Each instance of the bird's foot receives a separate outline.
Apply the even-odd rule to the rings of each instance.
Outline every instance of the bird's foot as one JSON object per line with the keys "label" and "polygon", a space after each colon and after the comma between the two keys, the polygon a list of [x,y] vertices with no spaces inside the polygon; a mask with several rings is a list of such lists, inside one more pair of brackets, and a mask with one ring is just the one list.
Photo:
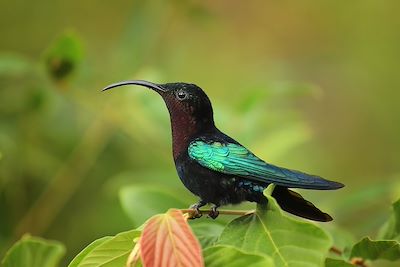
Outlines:
{"label": "bird's foot", "polygon": [[195,208],[189,207],[194,210],[190,213],[189,218],[190,219],[196,219],[202,217],[202,213],[200,212],[199,208]]}
{"label": "bird's foot", "polygon": [[218,217],[219,213],[219,211],[217,210],[219,206],[217,205],[213,205],[211,208],[211,210],[208,215],[208,217],[213,218],[211,219],[216,219]]}
{"label": "bird's foot", "polygon": [[207,204],[207,203],[201,200],[200,201],[188,207],[194,211],[190,213],[189,219],[194,219],[202,217],[202,212],[201,214],[200,207],[201,207]]}

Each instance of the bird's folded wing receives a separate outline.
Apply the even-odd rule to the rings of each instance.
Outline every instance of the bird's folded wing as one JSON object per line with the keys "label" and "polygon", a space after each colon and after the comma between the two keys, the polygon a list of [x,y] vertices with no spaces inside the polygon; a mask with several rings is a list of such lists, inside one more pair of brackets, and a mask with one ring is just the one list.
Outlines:
{"label": "bird's folded wing", "polygon": [[266,183],[272,183],[287,187],[311,189],[336,189],[342,187],[342,184],[327,180],[317,176],[305,174],[301,172],[278,167],[267,163],[257,157],[244,147],[238,144],[231,143],[209,142],[205,142],[201,140],[192,141],[188,149],[189,156],[203,166],[212,170],[226,174],[235,175],[251,180]]}

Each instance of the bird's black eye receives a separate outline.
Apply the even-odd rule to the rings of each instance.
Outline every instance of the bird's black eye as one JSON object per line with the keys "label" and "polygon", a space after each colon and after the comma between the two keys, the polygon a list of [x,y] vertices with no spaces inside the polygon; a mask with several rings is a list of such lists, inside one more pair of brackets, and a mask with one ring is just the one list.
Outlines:
{"label": "bird's black eye", "polygon": [[187,99],[188,95],[185,91],[181,90],[179,91],[178,91],[176,95],[179,100],[183,100]]}

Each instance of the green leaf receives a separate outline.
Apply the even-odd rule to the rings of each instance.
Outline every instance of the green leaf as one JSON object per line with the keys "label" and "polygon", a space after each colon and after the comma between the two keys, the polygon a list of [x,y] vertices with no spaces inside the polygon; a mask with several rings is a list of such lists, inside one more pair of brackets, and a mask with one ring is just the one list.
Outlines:
{"label": "green leaf", "polygon": [[374,260],[383,259],[393,261],[400,259],[400,243],[394,240],[371,240],[370,238],[366,237],[359,242],[354,245],[352,249],[350,254],[350,258],[362,258],[365,260]]}
{"label": "green leaf", "polygon": [[82,59],[83,55],[83,51],[80,38],[73,32],[69,31],[58,38],[49,48],[45,53],[46,67],[52,78],[56,80],[61,80],[65,78],[73,72]]}
{"label": "green leaf", "polygon": [[101,238],[94,241],[81,251],[73,260],[68,266],[71,267],[75,267],[80,266],[80,264],[90,252],[91,252],[97,247],[107,241],[113,238],[108,236],[107,236],[102,238]]}
{"label": "green leaf", "polygon": [[137,226],[142,224],[148,219],[154,215],[167,212],[171,208],[185,208],[189,205],[182,201],[171,193],[162,190],[154,187],[139,186],[135,185],[131,186],[123,187],[120,191],[119,195],[121,204],[124,210],[129,217],[135,224]]}
{"label": "green leaf", "polygon": [[28,235],[25,235],[16,243],[12,246],[6,254],[2,262],[1,266],[4,267],[53,267],[57,266],[61,259],[65,253],[65,249],[63,245],[59,242],[55,241],[51,241],[36,237],[32,237]]}
{"label": "green leaf", "polygon": [[190,222],[191,227],[196,236],[200,243],[203,249],[213,245],[217,242],[218,238],[221,234],[224,228],[224,226],[214,221],[213,222],[209,221],[205,222],[201,220],[198,224],[195,219],[195,222]]}
{"label": "green leaf", "polygon": [[392,204],[392,213],[387,223],[383,226],[378,235],[379,239],[389,239],[396,240],[400,242],[400,200],[399,200]]}
{"label": "green leaf", "polygon": [[335,259],[327,258],[325,262],[325,267],[353,267],[355,266],[343,260],[339,259]]}
{"label": "green leaf", "polygon": [[67,267],[96,267],[100,266],[105,267],[116,267],[125,266],[127,260],[130,253],[133,248],[137,238],[140,236],[141,232],[138,230],[133,230],[121,233],[120,233],[113,237],[105,237],[95,241],[92,243],[79,254],[75,258]]}
{"label": "green leaf", "polygon": [[267,256],[258,255],[254,254],[246,253],[232,246],[218,245],[219,246],[210,247],[204,250],[204,254],[205,264],[208,267],[223,267],[227,266],[232,267],[240,267],[244,266],[251,267],[271,267],[275,266],[272,259]]}
{"label": "green leaf", "polygon": [[274,198],[267,194],[268,188],[263,192],[268,199],[268,203],[266,206],[258,205],[255,213],[244,216],[234,220],[225,228],[219,240],[218,244],[232,245],[248,253],[260,253],[272,257],[276,266],[323,266],[325,258],[332,243],[330,237],[319,227],[311,223],[291,218],[282,212]]}

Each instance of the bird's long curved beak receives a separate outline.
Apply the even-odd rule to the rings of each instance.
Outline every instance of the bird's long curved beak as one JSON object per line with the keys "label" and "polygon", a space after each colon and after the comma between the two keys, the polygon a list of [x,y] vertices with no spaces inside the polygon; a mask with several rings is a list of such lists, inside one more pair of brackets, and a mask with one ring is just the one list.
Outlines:
{"label": "bird's long curved beak", "polygon": [[166,92],[167,90],[161,86],[157,84],[150,82],[142,80],[131,80],[127,81],[124,81],[112,84],[101,90],[104,91],[117,87],[128,85],[136,85],[143,86],[156,91],[160,93],[162,92]]}

